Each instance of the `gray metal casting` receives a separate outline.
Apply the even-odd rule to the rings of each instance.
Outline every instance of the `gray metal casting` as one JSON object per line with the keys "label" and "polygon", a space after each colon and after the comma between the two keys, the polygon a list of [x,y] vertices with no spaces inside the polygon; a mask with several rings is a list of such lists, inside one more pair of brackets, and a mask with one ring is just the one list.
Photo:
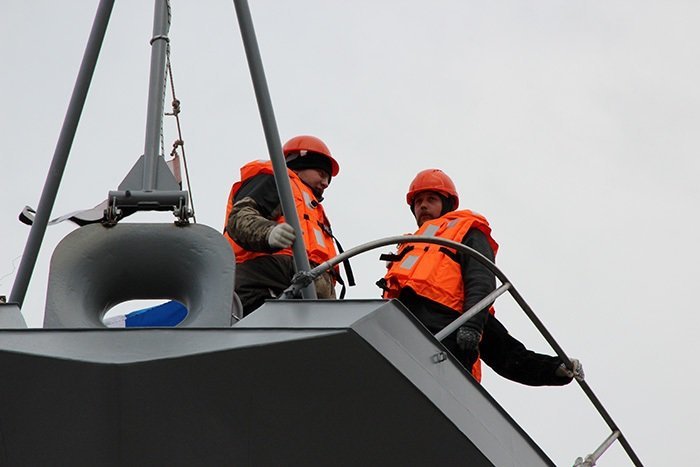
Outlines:
{"label": "gray metal casting", "polygon": [[[286,222],[291,225],[296,233],[296,238],[292,246],[295,268],[297,272],[308,271],[310,267],[289,179],[286,165],[282,151],[279,134],[254,28],[247,0],[234,0],[236,12],[261,118],[269,154],[274,170],[274,177],[279,195],[282,209]],[[301,288],[302,297],[309,299],[317,298],[314,284],[312,282]]]}
{"label": "gray metal casting", "polygon": [[218,231],[198,223],[180,227],[170,224],[145,224],[125,223],[109,228],[94,224],[79,228],[64,238],[56,248],[51,260],[44,323],[45,328],[105,328],[102,318],[109,309],[122,302],[140,299],[173,299],[182,303],[188,310],[188,315],[179,327],[230,327],[233,314],[240,315],[239,302],[234,300],[234,284],[235,262],[230,246]]}
{"label": "gray metal casting", "polygon": [[101,0],[97,9],[88,41],[61,130],[38,206],[36,215],[30,231],[24,251],[11,292],[9,301],[22,306],[43,239],[74,138],[90,85],[113,6],[115,0]]}
{"label": "gray metal casting", "polygon": [[[405,243],[431,243],[453,248],[468,255],[489,269],[499,280],[503,285],[509,284],[508,291],[513,298],[569,369],[573,369],[573,365],[567,355],[538,317],[505,275],[495,264],[475,250],[461,243],[438,237],[426,236],[402,235],[375,240],[350,249],[323,263],[303,274],[299,274],[294,282],[281,294],[280,298],[290,298],[295,296],[300,286],[308,281],[312,281],[325,271],[358,254],[384,246]],[[642,467],[642,463],[606,409],[585,380],[576,379],[577,382],[593,405],[614,434],[619,433],[617,437],[626,453],[635,466]]]}

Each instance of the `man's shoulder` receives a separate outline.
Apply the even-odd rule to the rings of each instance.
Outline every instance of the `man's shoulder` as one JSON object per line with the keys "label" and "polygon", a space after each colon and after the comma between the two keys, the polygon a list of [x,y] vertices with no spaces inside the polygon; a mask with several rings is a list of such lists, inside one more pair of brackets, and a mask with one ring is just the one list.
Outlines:
{"label": "man's shoulder", "polygon": [[272,169],[272,166],[271,161],[262,159],[255,159],[257,160],[252,160],[246,163],[242,166],[242,170],[246,169],[247,168],[262,168],[260,169],[268,168]]}
{"label": "man's shoulder", "polygon": [[274,176],[270,174],[262,173],[245,180],[237,191],[234,197],[234,203],[242,200],[245,198],[250,198],[261,208],[269,214],[274,210],[279,203],[279,199],[275,182]]}
{"label": "man's shoulder", "polygon": [[460,220],[465,221],[475,221],[475,220],[488,226],[489,223],[485,216],[475,211],[467,209],[452,211],[447,213],[443,215],[440,219],[450,221],[456,221]]}
{"label": "man's shoulder", "polygon": [[243,180],[239,193],[241,194],[250,195],[251,192],[255,192],[261,189],[266,193],[271,186],[276,190],[274,175],[269,173],[259,173]]}

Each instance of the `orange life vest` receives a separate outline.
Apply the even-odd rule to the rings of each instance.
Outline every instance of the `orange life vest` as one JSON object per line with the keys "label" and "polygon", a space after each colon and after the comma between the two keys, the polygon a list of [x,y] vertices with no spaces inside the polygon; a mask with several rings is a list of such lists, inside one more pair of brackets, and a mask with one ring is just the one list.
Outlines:
{"label": "orange life vest", "polygon": [[[310,263],[320,264],[337,255],[331,231],[330,224],[322,206],[317,200],[311,189],[293,171],[288,169],[288,173],[295,203],[301,226],[304,242]],[[225,223],[227,223],[233,206],[234,197],[244,182],[260,174],[274,174],[271,162],[258,160],[248,163],[241,168],[241,180],[233,184],[228,200]],[[237,244],[224,230],[224,235],[232,246],[237,263],[242,263],[256,257],[271,254],[264,252],[249,251]],[[274,254],[293,256],[292,248],[288,248],[275,252]],[[285,221],[282,215],[276,222],[281,223]]]}
{"label": "orange life vest", "polygon": [[[461,267],[453,258],[457,251],[435,244],[416,244],[404,243],[398,250],[399,260],[393,262],[385,277],[385,287],[384,298],[397,298],[404,287],[409,287],[419,295],[448,307],[462,315],[465,296]],[[485,234],[495,255],[499,245],[493,240],[488,222],[483,216],[468,210],[450,212],[436,219],[424,222],[414,235],[434,236],[460,242],[471,228],[476,228]],[[481,375],[480,361],[478,359],[472,369],[473,376],[480,381]],[[492,308],[488,311],[493,314]]]}

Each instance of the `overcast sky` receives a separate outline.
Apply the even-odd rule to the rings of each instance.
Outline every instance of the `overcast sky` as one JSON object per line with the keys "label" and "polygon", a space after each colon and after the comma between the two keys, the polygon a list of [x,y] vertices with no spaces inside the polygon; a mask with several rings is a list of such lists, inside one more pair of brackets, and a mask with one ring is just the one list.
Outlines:
{"label": "overcast sky", "polygon": [[[265,1],[250,2],[282,140],[306,132],[324,138],[342,167],[324,202],[335,231],[346,249],[377,238],[416,230],[404,194],[416,171],[437,166],[449,174],[458,186],[462,206],[485,214],[501,247],[497,262],[566,351],[583,362],[588,381],[646,465],[687,465],[696,457],[699,379],[695,366],[698,324],[696,291],[700,258],[697,214],[700,137],[700,4],[690,1],[435,1]],[[0,293],[8,296],[29,229],[15,219],[25,204],[37,205],[93,19],[96,2],[3,0],[0,4],[0,166],[2,170]],[[242,163],[266,156],[266,148],[232,2],[172,0],[172,61],[198,221],[218,229],[222,228],[227,195]],[[52,217],[99,203],[120,183],[143,150],[153,3],[124,0],[117,2]],[[567,465],[597,448],[610,432],[577,386],[532,389],[505,380],[487,370],[483,384],[558,465]],[[41,326],[49,258],[56,244],[75,227],[65,224],[48,229],[23,311],[31,327]],[[516,337],[537,351],[553,352],[508,297],[496,303],[498,316]],[[374,283],[385,271],[375,251],[353,261],[359,284],[349,292],[349,298],[374,298],[380,294]],[[598,463],[602,466],[632,465],[617,444]],[[133,216],[135,221],[172,222],[170,213]],[[165,146],[169,148],[176,134],[173,120],[165,121]]]}

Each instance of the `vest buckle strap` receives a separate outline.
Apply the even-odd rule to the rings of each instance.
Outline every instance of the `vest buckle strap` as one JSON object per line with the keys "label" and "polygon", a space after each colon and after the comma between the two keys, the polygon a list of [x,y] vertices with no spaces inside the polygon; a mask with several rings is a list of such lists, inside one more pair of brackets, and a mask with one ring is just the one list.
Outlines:
{"label": "vest buckle strap", "polygon": [[458,263],[460,262],[458,254],[456,252],[449,249],[445,247],[440,247],[438,251],[439,251],[447,256],[454,261]]}
{"label": "vest buckle strap", "polygon": [[399,254],[393,253],[385,253],[380,255],[379,260],[382,261],[394,262],[399,261],[409,252],[414,249],[414,245],[410,245],[402,249]]}

